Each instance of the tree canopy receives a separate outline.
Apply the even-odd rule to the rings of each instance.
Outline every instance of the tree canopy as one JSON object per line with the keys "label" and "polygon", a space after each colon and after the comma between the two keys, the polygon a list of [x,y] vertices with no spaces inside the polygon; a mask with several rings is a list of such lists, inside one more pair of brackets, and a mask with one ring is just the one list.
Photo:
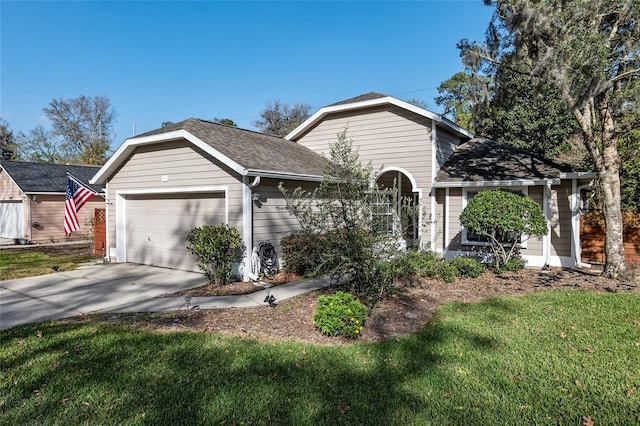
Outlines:
{"label": "tree canopy", "polygon": [[90,164],[102,164],[106,161],[111,143],[113,139],[113,127],[116,115],[115,111],[107,97],[101,96],[89,97],[82,95],[76,98],[64,99],[54,99],[43,110],[52,123],[53,135],[61,138],[61,157],[63,161]]}
{"label": "tree canopy", "polygon": [[[637,120],[625,120],[630,111],[637,111],[640,92],[640,27],[638,23],[640,15],[640,2],[633,0],[612,1],[608,0],[549,0],[541,2],[526,0],[485,0],[487,4],[494,5],[496,9],[488,29],[485,43],[461,43],[463,62],[474,73],[484,70],[500,69],[526,77],[535,90],[534,94],[544,93],[545,87],[555,92],[568,111],[581,135],[600,182],[605,222],[607,229],[605,245],[606,260],[605,275],[616,276],[624,274],[626,269],[622,236],[622,228],[619,145],[621,136],[638,126]],[[519,101],[528,97],[519,94],[515,97]],[[523,125],[526,115],[516,121]],[[564,126],[560,123],[558,129],[563,130]]]}
{"label": "tree canopy", "polygon": [[52,164],[66,162],[67,160],[64,155],[64,150],[62,146],[63,140],[55,136],[52,132],[45,129],[42,125],[38,125],[27,134],[19,131],[18,138],[20,145],[21,158],[29,161],[41,163],[48,163]]}
{"label": "tree canopy", "polygon": [[261,118],[255,121],[254,124],[261,132],[284,137],[306,120],[310,115],[311,106],[305,103],[298,103],[291,107],[289,105],[278,100],[270,101],[260,115]]}
{"label": "tree canopy", "polygon": [[18,146],[12,130],[10,128],[8,123],[4,119],[0,118],[0,159],[9,160],[17,158],[18,154],[17,150]]}

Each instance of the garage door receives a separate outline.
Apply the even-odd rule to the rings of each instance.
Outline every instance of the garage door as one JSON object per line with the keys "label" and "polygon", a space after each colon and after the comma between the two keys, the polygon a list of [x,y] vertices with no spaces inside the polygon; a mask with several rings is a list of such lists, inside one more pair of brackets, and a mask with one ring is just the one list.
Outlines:
{"label": "garage door", "polygon": [[0,201],[0,237],[5,238],[22,238],[22,224],[23,220],[22,203],[21,201]]}
{"label": "garage door", "polygon": [[126,256],[128,262],[160,266],[178,269],[198,271],[194,256],[187,249],[186,233],[193,228],[204,224],[219,225],[225,222],[225,202],[224,193],[214,193],[210,194],[178,194],[128,195],[126,203]]}

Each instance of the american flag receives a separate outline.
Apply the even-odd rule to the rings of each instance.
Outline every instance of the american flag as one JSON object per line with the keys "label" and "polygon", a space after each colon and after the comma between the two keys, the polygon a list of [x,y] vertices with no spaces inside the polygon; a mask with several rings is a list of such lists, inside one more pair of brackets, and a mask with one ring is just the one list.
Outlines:
{"label": "american flag", "polygon": [[66,193],[64,223],[64,230],[66,235],[70,236],[72,232],[76,231],[79,227],[79,225],[77,213],[81,208],[94,194],[94,192],[80,184],[70,177],[67,180]]}

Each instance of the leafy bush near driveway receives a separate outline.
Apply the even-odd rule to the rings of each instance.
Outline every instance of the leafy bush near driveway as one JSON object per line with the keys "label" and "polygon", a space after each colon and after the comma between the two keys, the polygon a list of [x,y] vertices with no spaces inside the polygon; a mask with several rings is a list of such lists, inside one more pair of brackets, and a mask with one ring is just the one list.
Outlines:
{"label": "leafy bush near driveway", "polygon": [[197,257],[197,264],[211,283],[215,283],[216,287],[229,283],[232,273],[234,264],[242,261],[245,251],[239,232],[236,228],[229,227],[225,223],[219,226],[205,225],[193,229],[188,232],[186,238],[189,244],[187,248]]}

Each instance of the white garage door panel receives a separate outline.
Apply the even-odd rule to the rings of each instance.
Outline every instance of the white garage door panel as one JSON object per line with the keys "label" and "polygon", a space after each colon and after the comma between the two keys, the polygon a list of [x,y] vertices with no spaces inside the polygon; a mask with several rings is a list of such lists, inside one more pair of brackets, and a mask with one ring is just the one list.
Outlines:
{"label": "white garage door panel", "polygon": [[22,201],[0,201],[0,237],[7,238],[22,238],[22,224],[23,220]]}
{"label": "white garage door panel", "polygon": [[127,261],[132,262],[188,270],[198,271],[194,256],[187,250],[186,233],[195,227],[206,224],[211,225],[219,225],[225,222],[225,204],[224,193],[214,194],[163,194],[127,196],[126,209]]}

